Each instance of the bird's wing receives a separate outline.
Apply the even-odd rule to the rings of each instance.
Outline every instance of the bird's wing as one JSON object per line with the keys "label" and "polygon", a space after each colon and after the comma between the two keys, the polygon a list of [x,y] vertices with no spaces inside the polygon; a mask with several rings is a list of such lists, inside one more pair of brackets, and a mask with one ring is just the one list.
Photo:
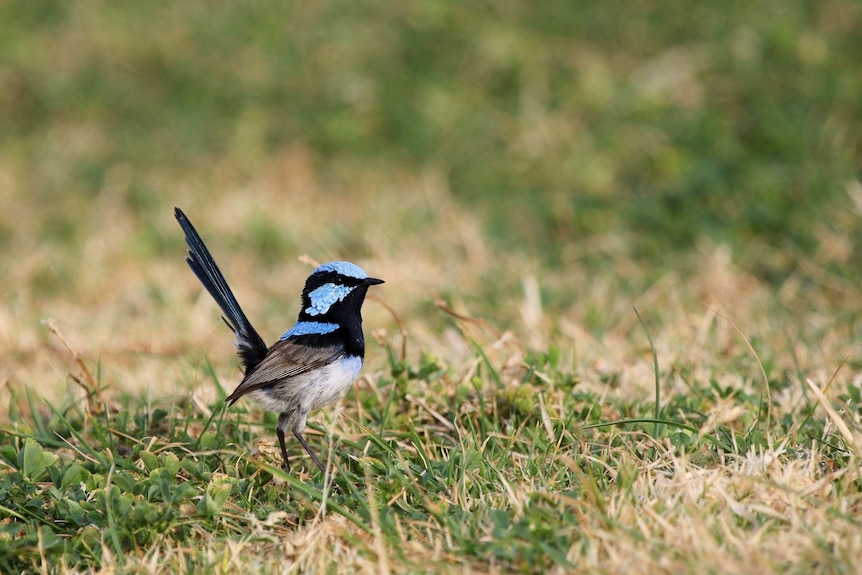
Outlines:
{"label": "bird's wing", "polygon": [[268,351],[265,357],[252,372],[247,374],[239,385],[227,399],[231,405],[244,395],[253,391],[326,365],[344,356],[346,352],[342,346],[312,347],[301,345],[289,340],[277,341]]}

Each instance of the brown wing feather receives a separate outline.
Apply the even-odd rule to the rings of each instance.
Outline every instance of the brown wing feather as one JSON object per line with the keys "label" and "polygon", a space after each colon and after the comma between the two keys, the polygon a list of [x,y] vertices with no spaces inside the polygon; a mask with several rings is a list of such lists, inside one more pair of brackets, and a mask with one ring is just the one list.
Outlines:
{"label": "brown wing feather", "polygon": [[246,375],[227,400],[231,405],[244,395],[282,380],[310,371],[328,364],[343,356],[345,350],[339,346],[335,346],[323,348],[312,348],[286,340],[277,342],[269,349],[265,357],[252,372]]}

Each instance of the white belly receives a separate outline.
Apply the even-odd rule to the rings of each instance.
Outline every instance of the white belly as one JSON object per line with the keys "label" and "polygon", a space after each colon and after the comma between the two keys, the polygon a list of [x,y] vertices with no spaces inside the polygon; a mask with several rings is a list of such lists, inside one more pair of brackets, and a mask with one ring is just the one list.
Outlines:
{"label": "white belly", "polygon": [[271,388],[258,390],[249,394],[252,399],[266,410],[278,413],[308,413],[337,401],[348,391],[352,383],[358,376],[362,367],[362,359],[354,356],[341,359],[317,369],[292,377],[276,384]]}

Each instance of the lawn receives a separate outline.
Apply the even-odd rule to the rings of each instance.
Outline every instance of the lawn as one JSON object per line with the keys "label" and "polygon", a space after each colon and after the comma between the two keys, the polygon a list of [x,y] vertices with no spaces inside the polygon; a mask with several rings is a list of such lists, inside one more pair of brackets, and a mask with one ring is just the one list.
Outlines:
{"label": "lawn", "polygon": [[[851,1],[585,3],[290,3],[134,2],[20,0],[0,3],[0,380],[0,572],[83,573],[373,572],[544,573],[855,573],[862,546],[862,5]],[[316,262],[347,258],[384,281],[363,307],[367,352],[363,374],[340,404],[314,413],[306,436],[332,472],[322,475],[296,441],[287,443],[295,468],[281,471],[274,416],[243,400],[229,409],[223,400],[241,379],[230,330],[183,260],[186,249],[173,206],[191,217],[261,335],[271,344],[295,322],[302,284]]]}

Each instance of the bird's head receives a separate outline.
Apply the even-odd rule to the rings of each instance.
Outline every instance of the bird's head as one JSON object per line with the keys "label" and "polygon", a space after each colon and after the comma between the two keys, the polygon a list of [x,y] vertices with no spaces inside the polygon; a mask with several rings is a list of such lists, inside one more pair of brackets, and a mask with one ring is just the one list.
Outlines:
{"label": "bird's head", "polygon": [[353,263],[342,261],[337,261],[320,265],[307,279],[302,294],[302,309],[299,315],[299,321],[331,321],[339,323],[347,319],[360,319],[360,310],[369,286],[384,283],[381,279],[369,277],[365,271]]}

